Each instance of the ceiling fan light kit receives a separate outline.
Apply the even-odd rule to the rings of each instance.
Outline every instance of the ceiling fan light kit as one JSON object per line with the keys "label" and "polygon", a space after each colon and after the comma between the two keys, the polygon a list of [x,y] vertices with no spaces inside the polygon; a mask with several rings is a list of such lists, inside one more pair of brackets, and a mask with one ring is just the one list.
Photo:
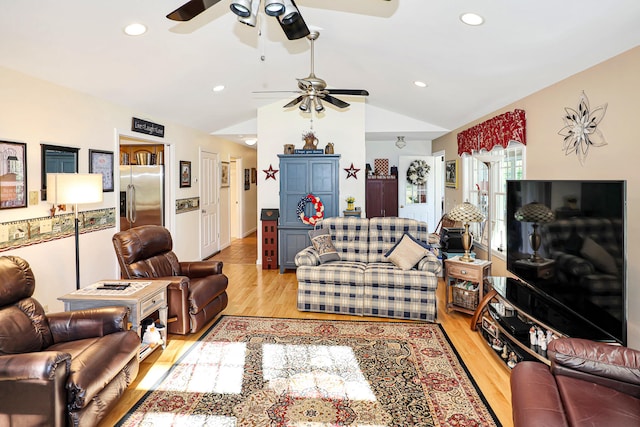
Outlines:
{"label": "ceiling fan light kit", "polygon": [[283,0],[265,0],[265,13],[270,16],[278,16],[282,15],[285,11],[285,6]]}
{"label": "ceiling fan light kit", "polygon": [[238,16],[237,18],[239,22],[255,28],[257,21],[257,17],[260,4],[260,0],[252,0],[251,7],[251,11],[249,16],[245,17]]}
{"label": "ceiling fan light kit", "polygon": [[300,16],[299,11],[296,7],[291,0],[283,0],[284,5],[284,9],[283,13],[279,17],[280,21],[285,25],[289,25],[297,21]]}
{"label": "ceiling fan light kit", "polygon": [[[233,13],[240,17],[244,17],[245,18],[251,16],[251,6],[252,0],[235,0],[230,3],[230,8]],[[259,0],[258,1],[259,4]]]}

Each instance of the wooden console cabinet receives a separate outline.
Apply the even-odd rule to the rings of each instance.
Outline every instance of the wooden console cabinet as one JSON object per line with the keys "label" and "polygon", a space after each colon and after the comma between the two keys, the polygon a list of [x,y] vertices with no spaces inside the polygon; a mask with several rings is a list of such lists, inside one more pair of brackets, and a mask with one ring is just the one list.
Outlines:
{"label": "wooden console cabinet", "polygon": [[378,217],[394,217],[398,216],[398,181],[396,178],[392,179],[366,178],[366,202],[365,206],[367,218]]}
{"label": "wooden console cabinet", "polygon": [[[546,348],[551,339],[570,336],[604,341],[605,335],[578,316],[572,313],[563,306],[540,293],[525,283],[518,280],[504,277],[489,277],[492,288],[480,302],[472,321],[472,329],[477,329],[505,366],[512,368],[521,360],[532,360],[550,364],[547,357]],[[532,344],[531,334],[534,330],[537,336],[536,344]],[[543,338],[545,343],[540,342]]]}

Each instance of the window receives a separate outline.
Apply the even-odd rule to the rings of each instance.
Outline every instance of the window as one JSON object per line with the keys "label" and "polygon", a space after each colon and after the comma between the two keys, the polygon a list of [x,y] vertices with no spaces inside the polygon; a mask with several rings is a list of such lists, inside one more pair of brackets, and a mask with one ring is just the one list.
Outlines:
{"label": "window", "polygon": [[[491,243],[492,249],[503,253],[506,243],[506,181],[524,179],[524,166],[525,146],[512,140],[506,149],[502,150],[503,158],[491,164],[489,177],[489,168],[482,162],[472,156],[463,156],[462,161],[464,174],[463,195],[464,200],[478,206],[486,218],[489,207],[491,211]],[[486,245],[488,241],[488,235],[484,233],[485,223],[471,223],[470,230],[473,234],[475,242]]]}

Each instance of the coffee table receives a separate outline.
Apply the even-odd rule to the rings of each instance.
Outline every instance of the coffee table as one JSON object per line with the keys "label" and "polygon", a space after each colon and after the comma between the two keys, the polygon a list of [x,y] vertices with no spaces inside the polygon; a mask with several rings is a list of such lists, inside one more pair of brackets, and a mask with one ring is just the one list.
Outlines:
{"label": "coffee table", "polygon": [[[130,311],[129,318],[132,328],[142,338],[142,321],[158,310],[160,321],[165,327],[160,330],[163,343],[162,348],[166,347],[167,336],[166,327],[168,319],[167,288],[170,282],[166,280],[143,280],[103,280],[60,297],[58,299],[64,302],[64,311],[69,311],[109,306],[127,306]],[[141,344],[140,361],[146,357],[159,346],[150,346]]]}

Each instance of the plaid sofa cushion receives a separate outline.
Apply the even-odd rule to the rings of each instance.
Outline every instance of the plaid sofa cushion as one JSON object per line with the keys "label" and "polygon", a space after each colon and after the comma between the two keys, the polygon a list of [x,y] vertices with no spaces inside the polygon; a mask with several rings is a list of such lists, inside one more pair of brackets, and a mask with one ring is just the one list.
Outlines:
{"label": "plaid sofa cushion", "polygon": [[365,273],[364,300],[363,314],[365,315],[427,321],[436,321],[437,307],[436,291],[438,283],[438,278],[435,273],[415,270],[404,271],[392,264],[386,263],[369,263]]}
{"label": "plaid sofa cushion", "polygon": [[330,233],[333,244],[337,251],[342,261],[368,262],[369,240],[369,219],[365,218],[351,217],[332,217],[324,220],[321,223],[322,228],[328,228]]}
{"label": "plaid sofa cushion", "polygon": [[421,241],[426,244],[428,240],[427,224],[413,219],[392,217],[378,217],[369,219],[369,253],[368,262],[382,262],[387,261],[384,255],[400,240],[405,233],[408,233],[416,239]]}

